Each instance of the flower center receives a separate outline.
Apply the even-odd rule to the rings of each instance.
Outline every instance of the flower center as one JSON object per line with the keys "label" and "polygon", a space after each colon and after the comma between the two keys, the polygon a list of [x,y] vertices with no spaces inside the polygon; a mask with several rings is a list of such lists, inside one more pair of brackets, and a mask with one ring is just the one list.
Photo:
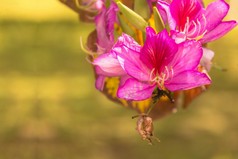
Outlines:
{"label": "flower center", "polygon": [[186,35],[186,39],[190,39],[188,40],[194,39],[198,41],[199,40],[205,35],[207,31],[206,29],[207,21],[205,16],[203,15],[202,14],[202,18],[190,21],[188,16],[183,30],[180,30],[180,32],[184,33]]}
{"label": "flower center", "polygon": [[156,68],[154,68],[151,70],[150,77],[150,81],[153,85],[155,82],[158,86],[160,88],[158,89],[165,90],[164,84],[165,82],[166,81],[172,78],[173,78],[174,74],[174,72],[172,67],[165,66],[164,70],[163,71],[159,73]]}

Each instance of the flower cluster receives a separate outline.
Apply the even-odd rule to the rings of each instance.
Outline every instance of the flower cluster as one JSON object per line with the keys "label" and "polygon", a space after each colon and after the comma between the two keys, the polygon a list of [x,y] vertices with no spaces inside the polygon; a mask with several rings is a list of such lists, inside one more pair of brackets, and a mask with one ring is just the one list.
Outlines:
{"label": "flower cluster", "polygon": [[88,22],[94,22],[96,29],[88,36],[87,49],[85,51],[89,53],[89,59],[93,66],[96,79],[95,86],[99,90],[110,99],[127,107],[137,110],[140,114],[133,117],[138,117],[137,125],[136,129],[143,139],[152,143],[152,137],[159,141],[158,139],[153,136],[153,123],[152,119],[160,118],[171,112],[175,112],[179,104],[185,108],[192,100],[208,88],[212,81],[209,75],[212,64],[214,52],[206,48],[207,44],[223,36],[237,25],[237,21],[222,21],[229,11],[229,5],[223,0],[217,0],[205,7],[202,0],[129,0],[92,0],[88,1],[82,0],[60,0],[71,8],[79,13],[81,21]]}
{"label": "flower cluster", "polygon": [[183,101],[179,103],[185,108],[191,101],[208,88],[211,83],[209,72],[212,66],[212,60],[215,52],[206,48],[208,43],[222,37],[237,25],[237,21],[223,21],[229,10],[229,5],[223,0],[216,0],[205,7],[202,0],[108,0],[59,0],[78,13],[81,21],[88,22],[93,22],[95,25],[95,30],[88,36],[87,49],[82,44],[82,48],[90,54],[89,58],[93,66],[96,79],[95,86],[99,90],[110,99],[123,105],[136,110],[140,113],[147,113],[151,106],[156,102],[156,105],[150,115],[154,118],[161,117],[168,113],[173,112],[179,105],[177,101]]}
{"label": "flower cluster", "polygon": [[[120,83],[117,92],[117,97],[128,100],[139,101],[151,98],[155,90],[171,92],[186,90],[211,84],[211,79],[208,74],[211,66],[214,53],[206,48],[203,48],[204,44],[216,40],[224,35],[237,25],[237,21],[223,21],[229,9],[229,5],[223,0],[217,0],[209,5],[205,8],[201,0],[147,0],[147,4],[149,11],[147,16],[140,15],[126,7],[120,2],[115,3],[113,0],[108,8],[104,7],[95,18],[97,34],[97,51],[98,55],[92,62],[95,67],[97,76],[96,85],[96,89],[103,90],[104,86],[104,80],[108,77],[120,77]],[[116,39],[114,38],[116,29],[121,31]]]}

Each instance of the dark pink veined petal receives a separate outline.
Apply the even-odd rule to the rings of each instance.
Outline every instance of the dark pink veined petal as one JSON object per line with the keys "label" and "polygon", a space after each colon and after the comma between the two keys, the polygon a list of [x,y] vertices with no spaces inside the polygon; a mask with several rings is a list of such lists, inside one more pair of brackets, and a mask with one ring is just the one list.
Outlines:
{"label": "dark pink veined petal", "polygon": [[185,90],[197,87],[204,85],[210,84],[211,82],[210,78],[205,74],[198,71],[185,71],[173,77],[170,81],[166,81],[165,86],[168,90],[173,91],[181,90]]}
{"label": "dark pink veined petal", "polygon": [[117,19],[117,17],[118,7],[115,2],[111,1],[111,3],[109,7],[106,16],[107,14],[106,21],[106,30],[109,37],[110,41],[114,41],[114,29],[115,31],[114,26],[115,22],[119,21]]}
{"label": "dark pink veined petal", "polygon": [[104,49],[104,53],[109,51],[113,45],[114,41],[114,25],[117,21],[117,16],[116,16],[118,9],[117,5],[116,5],[113,1],[108,9],[107,10],[105,6],[102,6],[101,11],[95,18],[96,29],[97,33],[97,43],[99,47]]}
{"label": "dark pink veined petal", "polygon": [[138,80],[131,78],[126,80],[125,84],[119,87],[117,94],[118,97],[121,98],[128,100],[142,100],[147,99],[151,97],[152,93],[155,88],[156,85],[150,85],[146,83],[139,82]]}
{"label": "dark pink veined petal", "polygon": [[168,23],[170,27],[171,30],[175,30],[176,28],[176,22],[174,18],[173,18],[171,14],[169,5],[171,5],[163,0],[158,0],[157,3],[157,8],[165,24],[167,24]]}
{"label": "dark pink veined petal", "polygon": [[106,18],[106,13],[107,11],[105,7],[103,7],[100,13],[101,14],[99,14],[95,17],[95,21],[97,33],[97,42],[99,46],[103,48],[107,48],[108,44],[109,42],[110,44],[110,41],[107,33]]}
{"label": "dark pink veined petal", "polygon": [[173,18],[175,19],[177,27],[178,30],[183,31],[188,18],[189,18],[189,21],[196,20],[195,18],[196,18],[202,9],[202,6],[200,2],[196,0],[173,0],[171,4],[170,5],[170,11]]}
{"label": "dark pink veined petal", "polygon": [[109,77],[116,76],[120,76],[125,74],[125,72],[122,68],[116,57],[111,53],[106,53],[101,55],[93,61],[93,65],[97,66],[96,67],[96,72],[98,75],[111,76]]}
{"label": "dark pink veined petal", "polygon": [[160,71],[160,69],[167,65],[173,58],[177,51],[177,45],[174,40],[170,38],[167,31],[165,29],[158,34],[154,35],[153,37],[147,38],[142,49],[141,48],[140,60],[143,61],[144,64],[150,68],[150,70],[154,69],[154,68],[159,71]]}
{"label": "dark pink veined petal", "polygon": [[146,38],[150,38],[156,35],[156,34],[155,30],[151,27],[147,27],[146,30]]}
{"label": "dark pink veined petal", "polygon": [[204,4],[203,0],[198,0],[198,1],[204,8]]}
{"label": "dark pink veined petal", "polygon": [[117,56],[117,58],[122,68],[131,76],[141,81],[148,81],[150,77],[150,71],[146,65],[140,60],[140,51],[141,46],[136,43],[133,38],[132,38],[128,35],[124,34],[118,39],[120,39],[113,49],[114,52]]}
{"label": "dark pink veined petal", "polygon": [[202,47],[200,43],[195,41],[186,41],[177,45],[179,45],[179,48],[177,53],[176,53],[174,57],[171,61],[169,65],[172,67],[174,75],[175,76],[179,73],[188,70],[193,70],[197,68],[200,62],[200,60],[202,56]]}
{"label": "dark pink veined petal", "polygon": [[208,42],[213,41],[223,36],[236,26],[237,26],[238,23],[235,21],[225,21],[227,22],[222,22],[212,30],[206,34],[204,36],[200,41],[203,43],[207,43]]}
{"label": "dark pink veined petal", "polygon": [[208,32],[213,29],[218,25],[220,24],[223,19],[227,14],[229,9],[229,5],[223,0],[218,0],[208,5],[205,12],[205,15],[207,23],[207,27],[206,27],[208,31]]}

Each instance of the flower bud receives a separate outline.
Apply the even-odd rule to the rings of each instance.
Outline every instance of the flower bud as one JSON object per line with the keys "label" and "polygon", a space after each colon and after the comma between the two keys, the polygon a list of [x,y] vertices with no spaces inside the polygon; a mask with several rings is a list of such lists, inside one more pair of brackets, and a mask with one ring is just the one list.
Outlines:
{"label": "flower bud", "polygon": [[165,27],[164,23],[159,12],[156,7],[153,7],[154,19],[156,31],[158,32],[162,31]]}
{"label": "flower bud", "polygon": [[133,26],[142,31],[146,30],[145,29],[148,25],[148,24],[142,17],[132,10],[120,2],[117,2],[117,4],[121,13],[122,13]]}

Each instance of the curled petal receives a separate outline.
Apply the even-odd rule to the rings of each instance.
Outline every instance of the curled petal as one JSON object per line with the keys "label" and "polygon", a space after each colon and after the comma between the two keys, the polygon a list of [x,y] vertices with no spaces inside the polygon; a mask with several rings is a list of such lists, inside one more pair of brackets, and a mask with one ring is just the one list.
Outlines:
{"label": "curled petal", "polygon": [[117,13],[119,9],[118,8],[115,2],[112,1],[110,7],[108,9],[107,14],[107,18],[106,20],[107,24],[106,29],[107,33],[109,36],[110,41],[114,41],[114,26],[115,22],[118,22],[117,17]]}
{"label": "curled petal", "polygon": [[104,83],[105,77],[101,75],[99,75],[96,80],[95,85],[96,89],[100,90],[101,91],[102,91],[104,87]]}
{"label": "curled petal", "polygon": [[123,54],[124,52],[123,53],[121,48],[124,48],[126,50],[133,50],[137,52],[140,52],[141,46],[130,36],[126,34],[121,34],[123,35],[119,37],[118,40],[114,46],[112,50],[112,52],[113,50],[115,54]]}
{"label": "curled petal", "polygon": [[204,67],[206,67],[204,68],[208,71],[210,71],[212,63],[211,60],[212,60],[214,56],[214,52],[213,51],[206,48],[203,48],[203,54],[200,64]]}
{"label": "curled petal", "polygon": [[138,80],[131,78],[126,80],[125,84],[120,87],[119,88],[117,94],[118,97],[121,98],[128,100],[142,100],[150,98],[154,89],[155,89],[155,85],[151,85],[144,83],[138,81]]}
{"label": "curled petal", "polygon": [[108,76],[112,77],[113,76],[120,76],[125,74],[125,72],[122,68],[116,57],[111,53],[106,53],[101,55],[93,61],[93,65],[97,66],[96,67],[96,73],[100,75]]}
{"label": "curled petal", "polygon": [[150,27],[147,27],[146,30],[146,38],[150,38],[156,35],[156,33],[154,29]]}
{"label": "curled petal", "polygon": [[119,39],[118,43],[115,46],[113,50],[114,52],[117,56],[117,58],[121,66],[129,75],[142,81],[147,81],[149,78],[149,73],[150,71],[148,69],[140,59],[140,54],[141,46],[136,43],[133,38],[132,39],[129,35],[123,34]]}
{"label": "curled petal", "polygon": [[210,78],[205,74],[197,71],[185,71],[175,76],[169,81],[168,81],[165,83],[165,87],[171,91],[184,90],[185,90],[197,87],[204,85],[210,84],[211,82]]}
{"label": "curled petal", "polygon": [[169,3],[168,3],[163,0],[158,0],[157,5],[158,10],[160,13],[163,20],[165,24],[168,23],[170,27],[170,29],[175,30],[176,28],[176,22],[174,18],[172,17],[169,5]]}
{"label": "curled petal", "polygon": [[101,12],[95,17],[96,28],[97,34],[97,44],[101,47],[106,49],[108,46],[109,43],[112,47],[112,45],[109,39],[107,32],[106,14],[107,11],[105,7],[103,7]]}
{"label": "curled petal", "polygon": [[201,40],[202,43],[206,43],[212,41],[213,41],[223,36],[231,30],[236,26],[237,26],[238,23],[235,21],[225,21],[227,22],[222,22],[213,30],[204,35],[204,36]]}
{"label": "curled petal", "polygon": [[207,30],[209,31],[213,29],[219,24],[220,24],[223,19],[227,14],[229,9],[229,5],[223,0],[218,0],[208,5],[207,9],[206,7],[205,15],[207,22]]}
{"label": "curled petal", "polygon": [[113,2],[107,10],[105,6],[102,6],[101,12],[95,17],[95,21],[97,34],[97,43],[99,47],[104,49],[106,51],[102,52],[104,53],[109,51],[113,45],[114,41],[114,25],[117,21],[116,12],[117,14],[118,9],[117,5]]}

